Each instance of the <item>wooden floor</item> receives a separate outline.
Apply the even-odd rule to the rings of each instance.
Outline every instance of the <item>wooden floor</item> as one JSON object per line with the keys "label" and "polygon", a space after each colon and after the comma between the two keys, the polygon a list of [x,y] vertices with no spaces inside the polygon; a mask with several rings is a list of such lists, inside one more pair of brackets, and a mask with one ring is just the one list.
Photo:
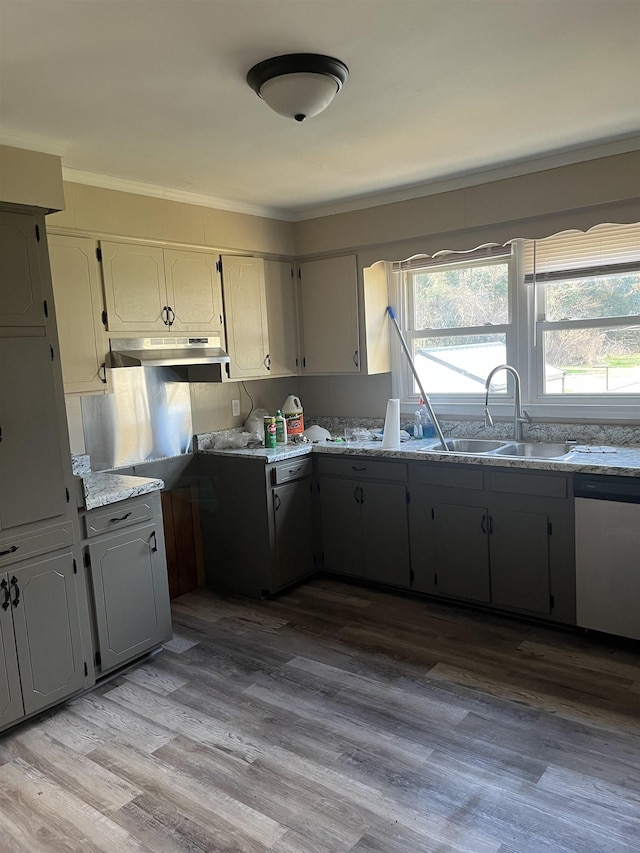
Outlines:
{"label": "wooden floor", "polygon": [[249,602],[197,591],[174,601],[175,636],[163,652],[48,715],[0,737],[0,851],[108,851],[275,853],[566,853],[611,853],[640,850],[640,657],[638,649],[470,611],[319,579],[273,601]]}

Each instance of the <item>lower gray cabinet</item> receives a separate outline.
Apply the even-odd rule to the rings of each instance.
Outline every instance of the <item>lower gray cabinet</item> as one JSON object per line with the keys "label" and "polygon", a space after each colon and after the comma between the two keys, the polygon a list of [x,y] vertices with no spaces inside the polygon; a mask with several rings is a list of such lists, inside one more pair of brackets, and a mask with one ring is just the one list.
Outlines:
{"label": "lower gray cabinet", "polygon": [[201,454],[199,458],[200,474],[199,499],[206,581],[211,587],[257,598],[275,593],[315,572],[312,494],[312,460],[310,456],[295,457],[267,465],[265,459],[232,457],[221,454]]}
{"label": "lower gray cabinet", "polygon": [[76,568],[72,554],[68,552],[42,558],[21,566],[17,564],[0,576],[0,662],[5,664],[0,670],[0,728],[25,715],[30,715],[62,700],[81,689],[84,683],[84,670],[79,611],[74,574]]}
{"label": "lower gray cabinet", "polygon": [[518,611],[571,624],[575,624],[575,567],[571,478],[567,475],[548,472],[519,471],[422,464],[411,467],[410,535],[414,590],[492,605],[501,609]]}
{"label": "lower gray cabinet", "polygon": [[[136,524],[113,533],[99,535],[85,543],[86,561],[89,565],[94,604],[96,652],[96,669],[102,674],[123,665],[172,637],[170,605],[162,519],[156,504],[156,515],[151,522]],[[112,516],[126,525],[125,517],[136,505],[132,502],[122,502],[111,507]],[[91,513],[87,513],[86,520],[89,527]]]}
{"label": "lower gray cabinet", "polygon": [[404,463],[332,458],[319,457],[318,462],[322,526],[323,562],[325,570],[386,584],[404,587],[410,587],[409,537],[407,507],[406,467]]}

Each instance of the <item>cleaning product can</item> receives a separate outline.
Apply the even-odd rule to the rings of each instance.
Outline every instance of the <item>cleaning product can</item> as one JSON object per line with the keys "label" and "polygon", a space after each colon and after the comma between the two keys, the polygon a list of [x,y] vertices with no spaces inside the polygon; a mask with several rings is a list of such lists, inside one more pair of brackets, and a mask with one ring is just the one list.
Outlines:
{"label": "cleaning product can", "polygon": [[303,407],[298,397],[290,394],[285,401],[281,410],[286,422],[286,432],[288,437],[304,434],[304,428]]}
{"label": "cleaning product can", "polygon": [[277,410],[276,415],[276,443],[282,445],[287,445],[287,438],[286,421],[281,410]]}
{"label": "cleaning product can", "polygon": [[277,444],[276,429],[277,431],[276,416],[265,416],[264,421],[265,448],[275,448]]}

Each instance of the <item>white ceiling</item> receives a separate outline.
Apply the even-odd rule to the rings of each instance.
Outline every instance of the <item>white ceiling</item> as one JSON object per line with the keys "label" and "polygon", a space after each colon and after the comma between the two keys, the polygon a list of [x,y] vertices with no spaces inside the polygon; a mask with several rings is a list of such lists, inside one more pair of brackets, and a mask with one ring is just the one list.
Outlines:
{"label": "white ceiling", "polygon": [[[0,142],[61,154],[66,175],[72,179],[154,193],[156,187],[236,209],[249,209],[289,218],[364,205],[395,189],[419,195],[415,188],[504,166],[527,171],[526,161],[576,160],[638,146],[632,138],[640,129],[640,0],[125,0],[0,0]],[[249,67],[267,57],[290,52],[317,52],[335,56],[350,66],[349,80],[326,112],[299,125],[270,111],[244,81]]]}

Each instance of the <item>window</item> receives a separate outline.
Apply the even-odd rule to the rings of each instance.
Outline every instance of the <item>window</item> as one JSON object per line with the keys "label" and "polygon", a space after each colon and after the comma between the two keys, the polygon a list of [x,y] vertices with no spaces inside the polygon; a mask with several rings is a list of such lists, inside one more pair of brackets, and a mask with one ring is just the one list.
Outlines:
{"label": "window", "polygon": [[[489,373],[495,366],[507,363],[516,367],[522,378],[523,399],[532,413],[553,408],[555,413],[585,414],[618,411],[624,417],[635,417],[640,399],[640,225],[601,225],[586,232],[566,232],[538,241],[517,240],[508,248],[492,247],[465,254],[451,252],[433,259],[414,259],[396,267],[402,295],[403,327],[416,369],[427,393],[442,411],[461,414],[475,413]],[[401,398],[412,406],[420,392],[404,357],[397,362]],[[507,372],[499,372],[491,383],[491,396],[507,402],[513,391]]]}
{"label": "window", "polygon": [[533,285],[534,314],[537,318],[535,334],[538,393],[542,396],[595,396],[640,395],[640,229],[636,226],[603,226],[585,234],[562,234],[525,246],[525,283]]}
{"label": "window", "polygon": [[[510,254],[501,249],[498,257],[490,252],[469,259],[435,263],[428,266],[418,265],[406,273],[405,288],[408,344],[421,382],[429,394],[464,395],[482,392],[486,376],[493,367],[506,361],[509,339],[511,335],[509,282]],[[408,396],[419,395],[418,383],[412,378]]]}

